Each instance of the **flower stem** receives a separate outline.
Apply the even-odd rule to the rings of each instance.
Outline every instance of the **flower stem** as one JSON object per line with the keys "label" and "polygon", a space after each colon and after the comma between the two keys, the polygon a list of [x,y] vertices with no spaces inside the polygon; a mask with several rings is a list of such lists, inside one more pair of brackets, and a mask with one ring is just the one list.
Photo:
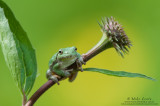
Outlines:
{"label": "flower stem", "polygon": [[84,58],[85,56],[84,61],[87,61],[93,57],[97,55],[103,51],[111,47],[112,47],[110,42],[109,41],[106,37],[107,36],[103,35],[100,41],[90,50],[85,54],[83,54],[83,56]]}

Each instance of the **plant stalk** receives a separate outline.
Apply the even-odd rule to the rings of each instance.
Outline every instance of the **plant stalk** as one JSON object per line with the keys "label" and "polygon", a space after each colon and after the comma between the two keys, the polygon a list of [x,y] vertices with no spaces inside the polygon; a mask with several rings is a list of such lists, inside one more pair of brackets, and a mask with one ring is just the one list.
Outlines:
{"label": "plant stalk", "polygon": [[85,54],[83,54],[84,59],[83,57],[84,61],[87,61],[100,53],[109,48],[113,46],[112,45],[106,37],[106,36],[104,33],[100,41],[91,49]]}
{"label": "plant stalk", "polygon": [[56,83],[55,82],[51,80],[48,80],[45,84],[40,87],[31,97],[28,101],[25,106],[33,106],[33,105],[42,94],[46,91],[52,86]]}

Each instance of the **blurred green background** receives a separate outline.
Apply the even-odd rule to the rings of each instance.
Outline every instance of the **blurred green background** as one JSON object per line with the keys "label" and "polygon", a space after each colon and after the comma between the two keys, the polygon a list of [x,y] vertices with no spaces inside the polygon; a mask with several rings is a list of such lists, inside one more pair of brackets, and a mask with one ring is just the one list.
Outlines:
{"label": "blurred green background", "polygon": [[[38,66],[38,76],[30,96],[43,84],[47,81],[45,77],[46,71],[48,67],[48,62],[52,55],[61,48],[75,46],[78,48],[78,52],[83,53],[87,52],[90,49],[98,42],[102,34],[96,20],[100,20],[103,16],[114,16],[124,28],[127,34],[133,43],[133,46],[128,56],[127,54],[124,59],[119,56],[114,49],[110,49],[102,53],[89,61],[85,67],[92,67],[103,68],[113,70],[121,70],[145,74],[158,80],[156,82],[140,78],[124,78],[108,76],[99,73],[85,72],[79,73],[77,79],[72,83],[70,83],[66,80],[61,82],[60,86],[55,85],[50,89],[36,102],[35,106],[52,106],[50,105],[59,106],[119,106],[129,97],[150,97],[155,102],[160,104],[160,82],[159,84],[160,76],[159,72],[160,68],[159,64],[160,60],[160,39],[160,20],[160,1],[158,0],[108,0],[43,0],[4,0],[10,7],[21,24],[26,31],[36,51]],[[13,80],[11,75],[5,63],[1,49],[0,52],[0,106],[21,106],[21,95]]]}

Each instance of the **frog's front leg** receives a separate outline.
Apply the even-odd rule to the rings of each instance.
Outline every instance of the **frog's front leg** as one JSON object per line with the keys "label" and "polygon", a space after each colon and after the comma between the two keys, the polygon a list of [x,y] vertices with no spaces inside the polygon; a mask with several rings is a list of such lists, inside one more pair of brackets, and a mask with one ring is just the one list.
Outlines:
{"label": "frog's front leg", "polygon": [[68,77],[72,74],[69,73],[74,70],[72,69],[70,69],[62,68],[62,63],[57,63],[57,65],[56,63],[52,69],[54,73],[62,77]]}
{"label": "frog's front leg", "polygon": [[62,78],[61,77],[55,74],[53,74],[53,72],[49,69],[48,68],[46,75],[47,79],[50,80],[54,81],[55,82],[59,85],[59,83],[58,78]]}
{"label": "frog's front leg", "polygon": [[65,70],[67,69],[63,69],[59,70],[54,70],[55,73],[60,76],[64,77],[68,77],[72,74],[69,73],[74,70],[73,69]]}
{"label": "frog's front leg", "polygon": [[82,65],[85,64],[83,65],[87,64],[84,62],[82,57],[81,57],[77,59],[76,62],[78,69],[80,67],[81,68],[81,72],[83,72],[83,70]]}

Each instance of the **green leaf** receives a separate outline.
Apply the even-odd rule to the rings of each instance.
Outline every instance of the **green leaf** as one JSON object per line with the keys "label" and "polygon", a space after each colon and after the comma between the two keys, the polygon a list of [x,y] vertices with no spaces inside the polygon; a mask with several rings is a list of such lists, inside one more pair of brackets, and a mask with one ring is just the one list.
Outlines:
{"label": "green leaf", "polygon": [[37,70],[37,65],[35,51],[32,46],[28,38],[26,33],[23,29],[19,23],[16,19],[10,8],[2,1],[0,0],[0,42],[5,59],[6,63],[14,78],[17,83],[18,87],[19,87],[21,92],[27,96],[31,90],[35,81]]}
{"label": "green leaf", "polygon": [[156,80],[143,74],[138,73],[134,73],[122,71],[113,71],[105,69],[91,68],[86,68],[82,70],[86,71],[90,71],[97,72],[109,75],[113,76],[122,77],[136,77],[145,78],[151,80]]}

